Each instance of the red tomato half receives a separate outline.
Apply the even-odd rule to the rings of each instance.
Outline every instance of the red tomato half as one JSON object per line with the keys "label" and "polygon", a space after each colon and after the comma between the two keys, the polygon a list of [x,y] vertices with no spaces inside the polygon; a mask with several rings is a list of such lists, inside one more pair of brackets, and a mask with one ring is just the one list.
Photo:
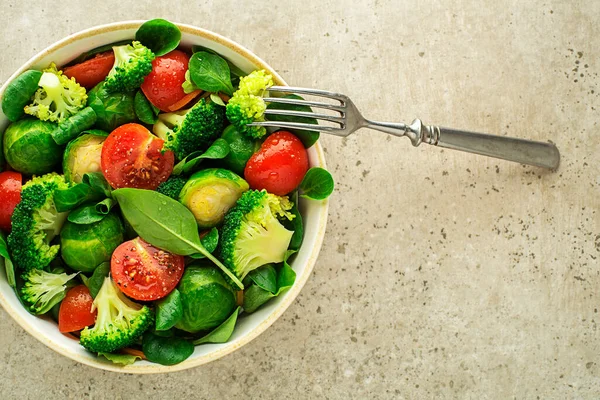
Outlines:
{"label": "red tomato half", "polygon": [[279,131],[269,136],[261,146],[259,150],[250,158],[245,167],[244,176],[251,188],[256,189],[265,189],[270,193],[281,196],[289,193],[299,186],[308,169],[308,154],[302,143],[296,136],[289,132],[285,131]]}
{"label": "red tomato half", "polygon": [[69,290],[66,295],[60,306],[58,319],[59,329],[60,332],[72,332],[80,330],[95,323],[97,314],[97,310],[92,311],[93,299],[88,289],[85,285],[78,285]]}
{"label": "red tomato half", "polygon": [[178,50],[174,50],[169,53],[154,59],[152,63],[152,71],[145,79],[141,86],[143,92],[150,102],[162,111],[169,112],[169,107],[184,98],[186,94],[183,90],[182,85],[185,81],[185,74],[188,68],[189,57],[185,52]]}
{"label": "red tomato half", "polygon": [[101,165],[102,171],[109,184],[114,188],[121,188],[128,187],[154,190],[163,182],[167,180],[173,170],[174,162],[174,156],[172,151],[162,152],[164,141],[153,135],[142,125],[131,123],[118,127],[108,136],[103,145],[101,155]]}
{"label": "red tomato half", "polygon": [[72,66],[66,67],[63,71],[66,76],[70,78],[73,77],[82,86],[86,88],[92,88],[104,80],[114,65],[115,59],[114,53],[112,51],[98,54],[95,57],[83,62]]}
{"label": "red tomato half", "polygon": [[176,287],[184,272],[184,257],[166,252],[151,245],[139,237],[122,244],[114,251],[111,260],[111,277],[124,294],[136,300],[147,301],[157,300],[166,296]]}
{"label": "red tomato half", "polygon": [[11,229],[11,217],[14,209],[21,199],[22,175],[17,172],[8,171],[0,173],[0,230],[4,231],[8,233]]}

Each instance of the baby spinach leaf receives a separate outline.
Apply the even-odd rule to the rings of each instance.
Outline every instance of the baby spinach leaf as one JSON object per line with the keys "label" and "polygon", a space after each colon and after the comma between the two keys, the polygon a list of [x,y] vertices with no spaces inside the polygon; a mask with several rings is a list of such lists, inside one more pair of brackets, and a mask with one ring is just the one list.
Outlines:
{"label": "baby spinach leaf", "polygon": [[108,214],[112,208],[116,205],[116,201],[111,198],[108,198],[96,204],[95,207],[96,211],[100,214],[108,215]]}
{"label": "baby spinach leaf", "polygon": [[291,288],[294,283],[296,278],[296,274],[287,262],[288,258],[296,252],[292,250],[288,250],[286,253],[285,260],[277,273],[277,290],[274,294],[255,284],[248,287],[244,292],[243,308],[245,312],[250,313],[255,311],[273,297],[276,297],[284,293]]}
{"label": "baby spinach leaf", "polygon": [[[246,76],[247,74],[230,61],[228,59],[224,58],[228,65],[230,70],[230,74],[232,78],[237,77]],[[200,52],[207,52],[216,55],[220,56],[217,52],[211,49],[201,46],[197,45],[193,45],[195,46],[192,46],[192,51],[193,53]]]}
{"label": "baby spinach leaf", "polygon": [[228,341],[233,333],[241,307],[237,307],[234,311],[230,317],[212,331],[203,337],[192,342],[195,345],[206,343],[224,343]]}
{"label": "baby spinach leaf", "polygon": [[90,128],[95,124],[97,119],[95,111],[90,106],[84,108],[61,123],[51,133],[53,140],[59,145],[63,145],[79,136],[81,133]]}
{"label": "baby spinach leaf", "polygon": [[158,331],[163,331],[168,330],[174,326],[181,318],[183,314],[180,292],[175,288],[168,296],[157,302],[156,309],[156,325],[155,329]]}
{"label": "baby spinach leaf", "polygon": [[76,209],[69,213],[67,220],[75,224],[84,225],[91,224],[100,221],[106,217],[106,214],[100,213],[97,212],[95,203],[89,205],[85,205]]}
{"label": "baby spinach leaf", "polygon": [[[291,130],[303,143],[306,148],[310,147],[319,139],[320,135],[318,131],[311,131],[292,129]],[[296,122],[312,124],[318,124],[317,120],[313,118],[279,115],[268,115],[268,120],[283,122]],[[307,106],[281,103],[271,103],[266,107],[269,109],[273,109],[291,111],[312,112],[311,108]],[[285,98],[299,100],[304,100],[302,97],[294,94],[289,94],[282,97]]]}
{"label": "baby spinach leaf", "polygon": [[215,54],[209,53],[204,51],[200,51],[193,54],[189,62],[189,69],[192,82],[200,89],[210,92],[223,92],[230,96],[233,94],[233,87],[231,82],[230,71],[228,64],[223,58]]}
{"label": "baby spinach leaf", "polygon": [[288,212],[293,213],[294,217],[291,221],[286,218],[282,219],[282,222],[285,228],[294,232],[290,242],[289,249],[292,250],[298,250],[302,244],[304,232],[302,216],[299,211],[298,206],[298,193],[296,190],[291,196],[290,194],[290,199],[293,203],[293,208]]}
{"label": "baby spinach leaf", "polygon": [[175,254],[184,255],[191,255],[197,253],[201,253],[221,269],[239,288],[243,290],[243,285],[235,275],[230,271],[203,246],[200,240],[196,220],[189,209],[177,201],[155,191],[139,189],[123,188],[112,192],[113,196],[117,201],[125,218],[137,233],[141,237],[152,245]]}
{"label": "baby spinach leaf", "polygon": [[194,345],[190,342],[182,338],[176,337],[161,337],[149,332],[148,332],[143,335],[142,344],[143,351],[148,360],[163,365],[175,365],[185,360],[191,356],[194,351]]}
{"label": "baby spinach leaf", "polygon": [[8,250],[7,242],[6,242],[4,234],[0,231],[0,269],[3,265],[6,271],[7,281],[10,286],[14,288],[16,287],[16,282],[15,275],[14,266],[11,260]]}
{"label": "baby spinach leaf", "polygon": [[205,152],[193,152],[177,164],[175,166],[172,173],[174,175],[188,174],[194,170],[198,164],[199,164],[205,159],[223,159],[229,154],[230,148],[228,142],[222,138],[218,138],[213,143]]}
{"label": "baby spinach leaf", "polygon": [[277,272],[272,264],[268,264],[261,267],[250,272],[248,276],[257,286],[274,294],[277,290]]}
{"label": "baby spinach leaf", "polygon": [[111,197],[112,189],[101,172],[93,172],[84,174],[82,181],[90,186],[95,192],[100,193],[107,197]]}
{"label": "baby spinach leaf", "polygon": [[56,208],[58,212],[63,212],[71,210],[88,201],[98,201],[102,199],[104,195],[95,191],[87,183],[79,183],[67,189],[57,190],[54,193],[54,200]]}
{"label": "baby spinach leaf", "polygon": [[86,285],[88,288],[92,297],[95,298],[103,284],[105,279],[109,275],[110,271],[110,262],[103,262],[95,268],[93,272],[91,277],[87,279]]}
{"label": "baby spinach leaf", "polygon": [[15,122],[24,115],[24,107],[30,103],[32,97],[38,89],[38,84],[43,72],[32,70],[28,70],[21,74],[10,83],[5,90],[2,100],[2,111],[10,121]]}
{"label": "baby spinach leaf", "polygon": [[124,366],[133,364],[137,359],[142,359],[142,357],[135,355],[128,354],[106,353],[98,353],[99,356],[102,356],[116,364],[119,364]]}
{"label": "baby spinach leaf", "polygon": [[158,119],[158,111],[150,102],[146,97],[141,90],[138,90],[134,98],[134,107],[137,118],[143,123],[152,125],[156,123]]}
{"label": "baby spinach leaf", "polygon": [[148,21],[141,25],[136,32],[135,39],[140,42],[145,46],[151,49],[156,56],[162,56],[177,48],[181,39],[181,32],[177,26],[167,20],[161,19],[154,19]]}
{"label": "baby spinach leaf", "polygon": [[313,167],[308,170],[300,185],[301,195],[303,197],[315,200],[322,200],[327,198],[333,192],[334,186],[334,182],[330,173],[325,169],[318,167]]}

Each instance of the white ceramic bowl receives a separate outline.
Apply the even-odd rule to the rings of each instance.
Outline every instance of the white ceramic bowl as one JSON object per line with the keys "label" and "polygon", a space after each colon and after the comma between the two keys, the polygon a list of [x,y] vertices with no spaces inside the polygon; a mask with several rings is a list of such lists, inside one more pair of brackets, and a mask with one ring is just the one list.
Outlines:
{"label": "white ceramic bowl", "polygon": [[[128,373],[162,373],[181,370],[201,365],[217,359],[238,349],[266,330],[291,304],[306,282],[316,261],[326,229],[328,201],[303,201],[299,206],[305,222],[304,242],[292,265],[297,274],[296,282],[288,292],[274,299],[253,314],[240,316],[234,333],[229,342],[222,344],[205,344],[196,347],[192,356],[182,363],[172,366],[164,366],[140,360],[133,365],[121,367],[86,351],[73,336],[60,334],[55,323],[51,319],[32,316],[23,308],[14,292],[7,283],[4,271],[0,271],[0,304],[26,331],[55,351],[74,360],[97,368]],[[8,83],[27,69],[44,69],[51,61],[60,66],[65,64],[82,53],[102,45],[133,38],[137,29],[144,21],[127,21],[96,27],[71,35],[42,51],[32,58],[10,77],[0,90],[0,99]],[[181,46],[199,45],[213,49],[248,73],[256,69],[265,69],[273,75],[276,84],[285,85],[284,80],[267,64],[247,49],[228,39],[212,32],[191,26],[179,24],[182,34]],[[325,161],[322,149],[318,143],[308,150],[310,165],[325,167]],[[0,111],[0,130],[4,131],[9,122]]]}

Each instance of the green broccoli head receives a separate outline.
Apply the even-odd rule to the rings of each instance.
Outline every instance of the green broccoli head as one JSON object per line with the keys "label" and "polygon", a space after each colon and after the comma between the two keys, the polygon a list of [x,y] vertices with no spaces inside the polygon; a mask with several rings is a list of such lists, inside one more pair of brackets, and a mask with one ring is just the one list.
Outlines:
{"label": "green broccoli head", "polygon": [[67,217],[67,213],[59,213],[56,209],[53,196],[56,189],[66,189],[70,186],[65,182],[64,177],[55,173],[51,173],[32,179],[22,187],[21,200],[14,210],[12,217],[12,230],[7,239],[13,262],[22,271],[28,271],[34,269],[43,269],[54,259],[59,250],[59,245],[50,245],[51,241],[58,235]]}
{"label": "green broccoli head", "polygon": [[26,304],[30,312],[34,314],[44,314],[57,304],[64,299],[67,289],[67,284],[78,274],[52,273],[36,269],[34,269],[27,272],[23,275],[24,283],[20,293],[22,301]]}
{"label": "green broccoli head", "polygon": [[225,108],[205,99],[202,99],[189,109],[168,113],[159,114],[158,121],[153,128],[153,132],[159,137],[165,141],[164,148],[173,151],[177,159],[181,160],[193,152],[204,150],[209,147],[212,142],[220,136],[224,128],[225,118]]}
{"label": "green broccoli head", "polygon": [[265,264],[282,262],[294,232],[286,229],[280,222],[277,217],[284,217],[290,220],[295,217],[288,210],[292,209],[292,204],[287,197],[281,197],[268,193],[264,190],[249,190],[244,193],[233,208],[225,216],[219,246],[219,255],[225,266],[231,270],[240,280],[244,279],[249,272]]}
{"label": "green broccoli head", "polygon": [[115,62],[105,81],[104,88],[109,92],[131,92],[139,88],[147,75],[152,71],[152,62],[155,57],[152,51],[137,41],[133,41],[131,45],[115,46],[113,49],[115,56]]}
{"label": "green broccoli head", "polygon": [[53,62],[48,69],[44,70],[38,84],[40,87],[35,93],[32,104],[28,105],[24,108],[25,113],[36,117],[43,121],[62,122],[85,107],[87,99],[86,90],[77,83],[74,78],[69,78],[62,73],[62,71],[58,71],[56,66]]}
{"label": "green broccoli head", "polygon": [[153,323],[153,312],[149,307],[138,304],[127,298],[117,287],[110,277],[107,277],[93,302],[93,308],[98,310],[95,325],[91,328],[86,327],[80,334],[80,344],[90,351],[97,352],[109,353],[130,345],[136,341]]}
{"label": "green broccoli head", "polygon": [[187,179],[183,177],[179,176],[171,176],[168,180],[160,184],[156,190],[160,193],[176,200],[178,200],[181,192],[187,181]]}
{"label": "green broccoli head", "polygon": [[273,81],[272,76],[263,70],[257,70],[246,76],[240,78],[239,88],[233,95],[229,101],[226,108],[226,115],[228,119],[239,131],[252,138],[257,139],[262,138],[266,133],[265,127],[247,126],[253,122],[265,121],[264,115],[267,106],[263,98],[268,92],[268,88],[273,85]]}

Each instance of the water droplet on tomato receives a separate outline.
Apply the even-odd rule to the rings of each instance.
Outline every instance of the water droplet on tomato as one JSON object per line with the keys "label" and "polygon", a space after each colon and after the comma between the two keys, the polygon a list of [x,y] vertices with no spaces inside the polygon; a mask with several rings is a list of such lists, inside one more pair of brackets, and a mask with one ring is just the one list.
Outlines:
{"label": "water droplet on tomato", "polygon": [[279,173],[277,172],[271,172],[270,171],[268,179],[269,178],[271,180],[277,180],[279,177]]}

